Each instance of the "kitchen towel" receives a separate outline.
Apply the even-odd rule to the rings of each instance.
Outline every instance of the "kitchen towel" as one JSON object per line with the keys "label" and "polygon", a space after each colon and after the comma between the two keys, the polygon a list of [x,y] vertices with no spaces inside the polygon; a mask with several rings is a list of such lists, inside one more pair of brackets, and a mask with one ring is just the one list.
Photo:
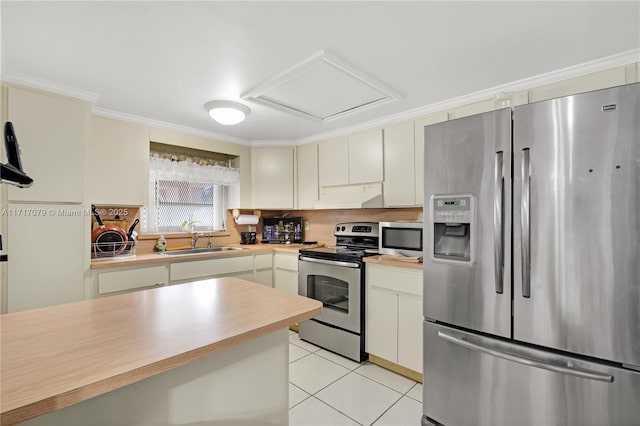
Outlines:
{"label": "kitchen towel", "polygon": [[255,225],[257,224],[259,220],[259,216],[255,215],[239,215],[235,220],[238,225]]}

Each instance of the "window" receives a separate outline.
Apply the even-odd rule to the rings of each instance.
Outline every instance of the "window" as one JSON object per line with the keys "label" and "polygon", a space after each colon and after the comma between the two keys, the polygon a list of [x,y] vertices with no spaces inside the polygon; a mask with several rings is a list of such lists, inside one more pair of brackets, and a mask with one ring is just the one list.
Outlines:
{"label": "window", "polygon": [[149,204],[144,210],[142,217],[143,229],[147,232],[176,232],[183,231],[180,225],[184,222],[194,222],[196,230],[226,230],[226,213],[227,209],[237,205],[239,190],[239,172],[237,168],[219,166],[201,165],[188,161],[176,161],[151,156],[150,161],[150,171]]}

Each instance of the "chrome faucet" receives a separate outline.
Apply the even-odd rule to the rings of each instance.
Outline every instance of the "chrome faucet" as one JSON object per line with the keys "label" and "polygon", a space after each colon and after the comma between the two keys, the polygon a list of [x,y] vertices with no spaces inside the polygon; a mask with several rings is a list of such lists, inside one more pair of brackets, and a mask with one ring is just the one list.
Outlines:
{"label": "chrome faucet", "polygon": [[212,237],[211,233],[206,234],[202,233],[193,233],[191,237],[191,248],[196,248],[196,244],[199,238],[206,235],[208,236],[208,239],[207,248],[211,248],[211,237]]}
{"label": "chrome faucet", "polygon": [[191,240],[191,248],[196,248],[196,244],[200,236],[202,236],[201,234],[197,233],[192,233]]}

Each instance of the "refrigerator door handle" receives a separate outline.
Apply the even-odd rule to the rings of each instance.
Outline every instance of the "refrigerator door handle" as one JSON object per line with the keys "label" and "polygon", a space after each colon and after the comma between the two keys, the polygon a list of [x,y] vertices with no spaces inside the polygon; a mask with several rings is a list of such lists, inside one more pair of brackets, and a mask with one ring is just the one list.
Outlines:
{"label": "refrigerator door handle", "polygon": [[522,167],[521,224],[521,252],[522,274],[522,296],[529,299],[531,295],[530,272],[530,152],[529,148],[523,148]]}
{"label": "refrigerator door handle", "polygon": [[442,331],[438,331],[438,337],[449,342],[465,348],[483,353],[517,363],[558,373],[570,375],[585,379],[610,383],[614,382],[614,376],[596,371],[572,366],[569,362],[567,365],[561,365],[550,363],[546,361],[511,353],[500,349],[484,346],[470,341],[464,336],[454,336]]}
{"label": "refrigerator door handle", "polygon": [[504,183],[503,160],[503,151],[496,152],[495,160],[494,183],[494,257],[495,279],[495,293],[502,294],[504,290],[503,277],[504,250],[503,241],[503,203]]}

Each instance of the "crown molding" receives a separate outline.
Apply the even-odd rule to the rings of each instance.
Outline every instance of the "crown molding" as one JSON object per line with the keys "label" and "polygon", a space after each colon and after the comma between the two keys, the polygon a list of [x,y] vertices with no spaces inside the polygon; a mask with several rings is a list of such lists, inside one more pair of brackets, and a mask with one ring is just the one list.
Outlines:
{"label": "crown molding", "polygon": [[2,74],[2,80],[6,82],[49,92],[60,95],[87,101],[93,104],[99,99],[100,94],[68,86],[16,72],[4,71]]}
{"label": "crown molding", "polygon": [[[306,144],[338,136],[347,135],[404,121],[493,98],[505,92],[517,92],[555,83],[572,78],[633,63],[640,62],[640,48],[628,51],[554,71],[504,84],[469,94],[387,116],[355,125],[317,134],[303,138],[287,140],[248,140],[179,125],[101,108],[93,105],[92,110],[95,115],[152,126],[236,144],[251,146],[289,146]],[[55,83],[23,74],[4,71],[1,76],[2,81],[34,88],[95,103],[100,98],[99,94]]]}
{"label": "crown molding", "polygon": [[296,145],[301,145],[335,137],[342,136],[417,118],[423,116],[494,98],[506,92],[514,92],[523,91],[577,77],[633,63],[640,62],[640,48],[628,51],[550,72],[504,84],[465,95],[377,119],[351,126],[298,139],[295,141]]}
{"label": "crown molding", "polygon": [[214,139],[218,141],[250,146],[253,145],[251,141],[244,139],[202,130],[167,122],[147,118],[125,113],[110,110],[94,106],[92,110],[93,114],[98,116],[146,125],[153,127],[166,129],[188,134]]}
{"label": "crown molding", "polygon": [[273,147],[278,146],[295,146],[297,145],[296,140],[286,140],[282,139],[284,140],[252,140],[251,142],[251,146],[257,146],[255,147],[261,146],[265,147],[269,146]]}

